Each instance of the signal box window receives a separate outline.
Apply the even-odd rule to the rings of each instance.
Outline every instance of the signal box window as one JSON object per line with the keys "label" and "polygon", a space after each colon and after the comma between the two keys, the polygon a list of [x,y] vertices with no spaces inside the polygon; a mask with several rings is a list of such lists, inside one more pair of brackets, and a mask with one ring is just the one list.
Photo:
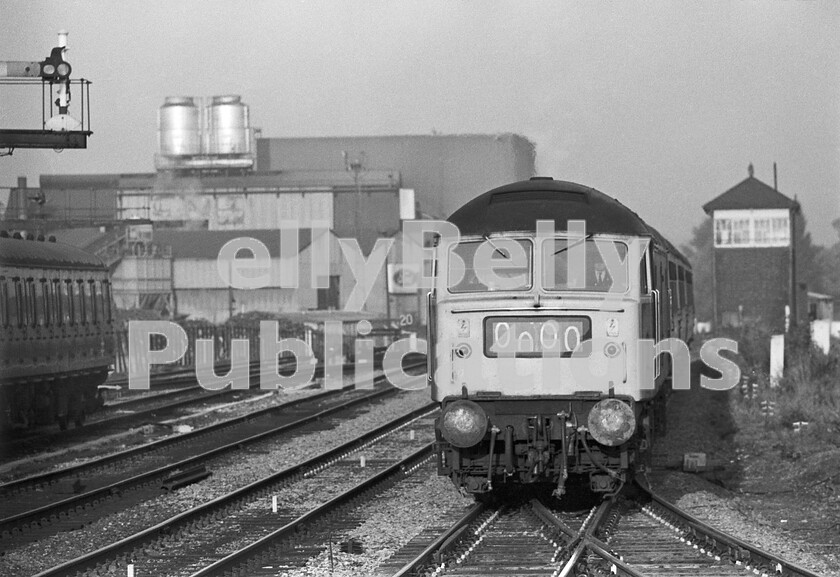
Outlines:
{"label": "signal box window", "polygon": [[525,240],[502,238],[494,238],[481,241],[462,242],[450,249],[448,279],[450,292],[456,293],[528,290],[532,285],[531,267],[532,257],[532,242]]}
{"label": "signal box window", "polygon": [[[543,285],[547,290],[611,292],[623,293],[627,291],[629,279],[627,272],[627,244],[604,240],[582,240],[556,239],[546,243],[543,252]],[[622,261],[623,273],[613,278],[613,274],[607,266],[604,257],[608,250]],[[582,263],[575,262],[578,256],[584,257]]]}

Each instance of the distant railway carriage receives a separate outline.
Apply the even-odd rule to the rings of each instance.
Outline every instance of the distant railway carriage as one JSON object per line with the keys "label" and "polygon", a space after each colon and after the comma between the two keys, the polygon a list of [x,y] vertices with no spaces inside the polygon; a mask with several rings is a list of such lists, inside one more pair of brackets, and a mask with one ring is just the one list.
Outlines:
{"label": "distant railway carriage", "polygon": [[107,269],[98,258],[75,247],[57,243],[53,239],[10,237],[5,231],[0,233],[0,402],[0,427],[25,427],[57,421],[64,429],[70,420],[80,425],[86,414],[101,405],[98,388],[105,380],[114,363],[115,347],[111,291]]}
{"label": "distant railway carriage", "polygon": [[[571,475],[584,480],[594,492],[614,493],[644,461],[653,441],[654,429],[663,427],[664,390],[671,371],[668,354],[652,360],[647,384],[640,363],[639,339],[658,341],[672,337],[688,341],[692,333],[693,305],[691,266],[675,247],[618,201],[592,188],[545,178],[536,178],[493,189],[461,207],[448,219],[459,229],[459,240],[441,238],[436,249],[434,286],[429,296],[429,360],[433,399],[441,403],[442,414],[436,423],[438,470],[466,493],[484,494],[506,486],[551,482],[561,496]],[[537,234],[537,220],[553,223],[553,234]]]}

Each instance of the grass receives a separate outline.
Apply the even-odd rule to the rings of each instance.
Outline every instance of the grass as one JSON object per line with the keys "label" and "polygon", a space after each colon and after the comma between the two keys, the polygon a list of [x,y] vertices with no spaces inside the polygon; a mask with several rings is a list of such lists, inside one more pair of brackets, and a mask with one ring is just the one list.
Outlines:
{"label": "grass", "polygon": [[732,417],[739,426],[739,441],[747,451],[760,454],[775,450],[782,458],[794,460],[840,446],[840,342],[833,338],[828,355],[812,344],[809,326],[794,327],[785,337],[785,372],[777,387],[771,387],[769,375],[770,331],[759,325],[748,325],[724,335],[739,342],[739,363],[742,369],[742,376],[757,384],[752,394],[740,387],[731,396]]}

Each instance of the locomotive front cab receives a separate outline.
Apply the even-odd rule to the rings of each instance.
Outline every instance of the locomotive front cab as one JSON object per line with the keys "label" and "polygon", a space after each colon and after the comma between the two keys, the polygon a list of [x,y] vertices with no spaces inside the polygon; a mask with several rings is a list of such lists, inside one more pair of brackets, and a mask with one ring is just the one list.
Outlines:
{"label": "locomotive front cab", "polygon": [[584,476],[593,492],[613,493],[622,485],[640,450],[645,448],[646,400],[654,396],[655,383],[643,387],[638,376],[637,341],[641,331],[640,314],[646,274],[646,242],[627,236],[605,235],[537,237],[532,233],[510,233],[442,242],[438,248],[434,290],[430,296],[430,370],[433,399],[441,403],[442,414],[436,423],[438,470],[466,493],[485,493],[505,484],[554,482],[560,495],[570,474]]}

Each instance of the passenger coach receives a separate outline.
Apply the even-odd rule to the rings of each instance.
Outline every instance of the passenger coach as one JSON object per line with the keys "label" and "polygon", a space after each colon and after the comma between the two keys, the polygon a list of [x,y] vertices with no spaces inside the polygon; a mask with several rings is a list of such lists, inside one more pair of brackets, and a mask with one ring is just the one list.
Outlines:
{"label": "passenger coach", "polygon": [[57,243],[54,238],[10,236],[4,230],[0,234],[0,394],[0,428],[23,428],[56,421],[65,429],[71,420],[80,425],[87,414],[102,404],[97,390],[113,368],[115,347],[111,292],[107,269],[98,258],[76,247]]}

